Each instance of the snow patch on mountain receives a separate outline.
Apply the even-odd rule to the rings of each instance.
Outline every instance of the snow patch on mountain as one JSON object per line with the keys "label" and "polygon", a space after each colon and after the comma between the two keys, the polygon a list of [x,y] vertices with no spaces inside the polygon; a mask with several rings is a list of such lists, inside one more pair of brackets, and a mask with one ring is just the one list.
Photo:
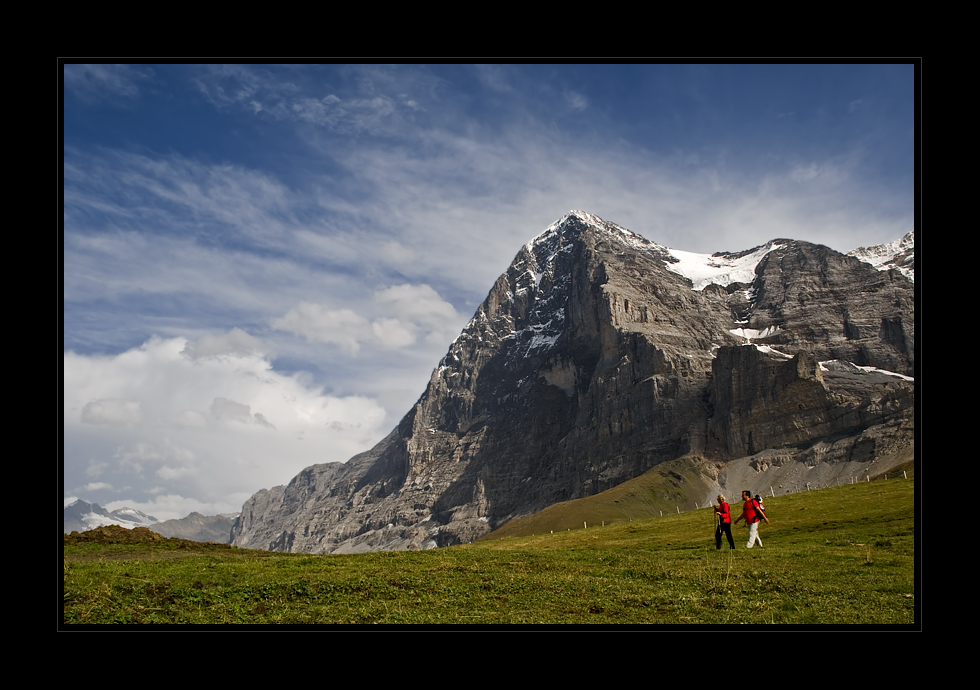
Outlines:
{"label": "snow patch on mountain", "polygon": [[870,366],[857,365],[851,362],[840,360],[829,360],[818,362],[822,371],[842,371],[856,373],[876,373],[894,377],[901,379],[905,381],[914,382],[914,378],[909,376]]}
{"label": "snow patch on mountain", "polygon": [[784,245],[775,241],[772,241],[746,253],[731,254],[727,253],[701,254],[672,249],[667,250],[677,263],[666,262],[666,268],[691,280],[693,289],[698,292],[710,284],[726,286],[732,283],[751,283],[755,277],[755,270],[761,260],[770,252]]}
{"label": "snow patch on mountain", "polygon": [[780,330],[778,326],[770,326],[762,330],[746,328],[741,328],[733,329],[729,331],[733,334],[746,339],[751,343],[752,340],[764,338],[774,334]]}

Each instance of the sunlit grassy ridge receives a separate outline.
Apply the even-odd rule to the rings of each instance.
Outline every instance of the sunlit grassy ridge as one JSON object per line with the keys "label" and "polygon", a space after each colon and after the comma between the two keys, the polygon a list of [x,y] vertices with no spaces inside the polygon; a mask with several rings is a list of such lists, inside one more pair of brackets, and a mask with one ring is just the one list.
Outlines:
{"label": "sunlit grassy ridge", "polygon": [[915,573],[914,480],[897,479],[775,497],[766,501],[771,523],[761,528],[765,549],[745,550],[746,529],[735,527],[737,550],[715,551],[710,509],[552,534],[502,539],[431,551],[319,556],[198,547],[197,551],[159,545],[65,545],[63,619],[66,624],[90,623],[493,624],[731,624],[735,623],[915,625]]}
{"label": "sunlit grassy ridge", "polygon": [[486,540],[581,529],[586,525],[597,526],[650,518],[694,509],[697,504],[694,497],[702,498],[707,492],[709,483],[697,464],[685,457],[660,464],[640,476],[593,496],[554,504],[532,515],[510,521],[482,539]]}

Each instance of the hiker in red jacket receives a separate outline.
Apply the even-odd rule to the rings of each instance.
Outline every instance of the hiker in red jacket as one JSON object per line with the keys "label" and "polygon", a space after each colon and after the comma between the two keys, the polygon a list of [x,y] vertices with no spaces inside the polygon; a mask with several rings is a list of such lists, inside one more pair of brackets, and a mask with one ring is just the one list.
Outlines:
{"label": "hiker in red jacket", "polygon": [[720,551],[722,542],[722,533],[726,535],[731,549],[735,549],[735,546],[731,531],[731,526],[730,507],[727,503],[724,496],[720,494],[717,497],[718,504],[714,509],[719,523],[716,529],[716,548]]}
{"label": "hiker in red jacket", "polygon": [[749,539],[745,548],[752,549],[757,540],[760,547],[763,546],[761,540],[758,535],[758,523],[763,520],[769,525],[769,520],[749,491],[742,491],[742,497],[744,502],[742,515],[734,521],[737,523],[744,519],[749,528]]}

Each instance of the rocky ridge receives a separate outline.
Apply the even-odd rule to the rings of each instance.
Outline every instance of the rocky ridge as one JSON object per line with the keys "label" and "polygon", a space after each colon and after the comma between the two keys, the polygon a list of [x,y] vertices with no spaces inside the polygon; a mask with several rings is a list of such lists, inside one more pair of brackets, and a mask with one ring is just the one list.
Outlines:
{"label": "rocky ridge", "polygon": [[[880,271],[863,261],[805,241],[777,240],[744,252],[716,254],[700,263],[590,214],[572,211],[523,247],[436,368],[422,397],[384,441],[347,462],[309,466],[286,486],[259,491],[245,505],[232,530],[233,543],[241,547],[320,553],[429,548],[470,541],[511,519],[561,501],[596,494],[668,460],[689,456],[723,489],[726,468],[774,453],[781,467],[796,463],[821,463],[841,469],[873,461],[914,439],[914,284],[898,270]],[[760,477],[776,464],[756,462]]]}
{"label": "rocky ridge", "polygon": [[910,279],[914,281],[915,251],[914,232],[909,232],[900,240],[868,247],[862,247],[851,251],[847,254],[871,264],[880,270],[894,268]]}

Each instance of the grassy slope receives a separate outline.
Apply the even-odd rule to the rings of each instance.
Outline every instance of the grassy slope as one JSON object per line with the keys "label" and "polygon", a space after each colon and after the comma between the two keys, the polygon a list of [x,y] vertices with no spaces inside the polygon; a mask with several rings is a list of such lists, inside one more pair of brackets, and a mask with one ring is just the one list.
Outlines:
{"label": "grassy slope", "polygon": [[[696,501],[703,501],[711,482],[700,470],[699,462],[684,457],[655,466],[640,476],[596,495],[556,504],[529,516],[512,520],[480,540],[484,541],[507,537],[514,537],[581,529],[586,525],[594,527],[671,514],[696,508]],[[910,479],[914,478],[914,456],[911,447],[908,451],[911,459],[888,471],[887,476],[894,478],[905,472]],[[736,495],[727,498],[737,508],[740,498]],[[876,475],[873,480],[882,479],[882,475]]]}
{"label": "grassy slope", "polygon": [[702,500],[711,482],[700,473],[697,465],[685,457],[655,466],[642,475],[594,496],[555,504],[532,515],[510,521],[485,537],[481,541],[502,538],[583,529],[584,525],[595,526],[606,525],[661,516],[694,509],[696,500]]}
{"label": "grassy slope", "polygon": [[711,508],[584,530],[498,540],[424,552],[375,553],[351,556],[282,554],[213,547],[178,548],[179,540],[153,544],[66,544],[63,580],[63,624],[159,623],[426,624],[731,624],[738,623],[915,625],[915,579],[914,480],[888,480],[776,497],[766,502],[772,524],[761,527],[765,549],[744,550],[745,528],[735,527],[737,550],[714,550]]}

